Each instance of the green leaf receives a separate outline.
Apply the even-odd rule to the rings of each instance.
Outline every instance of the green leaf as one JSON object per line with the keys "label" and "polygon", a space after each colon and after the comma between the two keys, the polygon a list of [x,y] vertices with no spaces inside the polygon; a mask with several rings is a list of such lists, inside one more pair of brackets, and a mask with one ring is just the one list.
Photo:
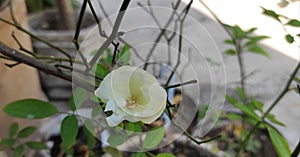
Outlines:
{"label": "green leaf", "polygon": [[228,95],[227,96],[226,94],[225,98],[230,104],[234,104],[239,102],[233,97]]}
{"label": "green leaf", "polygon": [[300,27],[300,21],[297,20],[297,19],[293,19],[289,21],[286,25],[294,26],[295,27]]}
{"label": "green leaf", "polygon": [[91,114],[93,118],[94,118],[99,115],[101,115],[101,114],[103,111],[101,107],[102,106],[97,106],[95,107],[94,107]]}
{"label": "green leaf", "polygon": [[257,30],[257,28],[255,27],[253,28],[252,28],[248,30],[244,33],[249,34],[250,34]]}
{"label": "green leaf", "polygon": [[20,144],[22,145],[20,145],[15,149],[13,153],[13,157],[22,157],[23,155],[24,149],[24,145]]}
{"label": "green leaf", "polygon": [[48,149],[48,146],[43,142],[34,141],[30,141],[25,143],[27,147],[28,147],[32,149],[40,150],[44,149]]}
{"label": "green leaf", "polygon": [[234,45],[234,42],[230,39],[228,39],[224,41],[225,44]]}
{"label": "green leaf", "polygon": [[233,49],[229,49],[224,52],[224,53],[228,55],[236,55],[236,51]]}
{"label": "green leaf", "polygon": [[131,55],[130,48],[129,49],[128,45],[124,45],[117,57],[117,62],[122,65],[128,65],[129,60],[130,60]]}
{"label": "green leaf", "polygon": [[227,118],[231,120],[242,120],[242,116],[238,114],[232,113],[230,113],[226,115]]}
{"label": "green leaf", "polygon": [[125,125],[126,132],[129,136],[130,135],[136,132],[140,132],[138,133],[142,132],[142,128],[139,122],[131,123],[133,122],[126,122],[126,127]]}
{"label": "green leaf", "polygon": [[104,66],[101,64],[95,64],[95,66],[93,68],[94,73],[95,71],[95,75],[101,78],[104,78],[108,73],[109,75],[109,70]]}
{"label": "green leaf", "polygon": [[3,109],[4,112],[12,116],[21,118],[34,119],[39,119],[48,117],[58,113],[58,111],[56,107],[49,103],[44,101],[33,99],[23,99],[25,100],[21,100],[10,103],[6,105]]}
{"label": "green leaf", "polygon": [[270,127],[267,127],[272,143],[276,151],[279,156],[280,157],[286,157],[290,156],[291,153],[287,142],[281,134],[277,132],[274,128]]}
{"label": "green leaf", "polygon": [[161,153],[156,156],[158,157],[177,157],[175,155],[167,153]]}
{"label": "green leaf", "polygon": [[286,126],[284,123],[278,120],[277,120],[275,115],[269,113],[269,114],[265,117],[273,123],[281,126]]}
{"label": "green leaf", "polygon": [[37,128],[33,126],[29,126],[24,128],[18,133],[17,137],[20,138],[25,138],[31,135],[35,132]]}
{"label": "green leaf", "polygon": [[90,150],[91,148],[91,151],[94,147],[96,143],[95,134],[94,130],[95,130],[93,123],[91,120],[87,119],[86,121],[85,119],[84,126],[84,133],[87,137],[87,143]]}
{"label": "green leaf", "polygon": [[118,146],[122,144],[126,141],[126,137],[120,134],[113,134],[109,136],[108,140],[107,140],[110,145],[114,147]]}
{"label": "green leaf", "polygon": [[3,139],[0,141],[0,145],[5,147],[12,148],[16,141],[15,139],[11,138],[6,138],[8,139]]}
{"label": "green leaf", "polygon": [[73,92],[73,93],[69,101],[69,105],[72,111],[74,111],[78,108],[80,108],[86,99],[87,95],[87,91],[84,89],[80,87],[77,87]]}
{"label": "green leaf", "polygon": [[262,102],[258,101],[255,97],[251,97],[251,99],[253,103],[253,104],[257,110],[261,112],[262,114],[263,110],[264,109],[262,109],[264,105]]}
{"label": "green leaf", "polygon": [[295,76],[293,79],[293,80],[299,84],[300,84],[300,79],[299,78]]}
{"label": "green leaf", "polygon": [[252,46],[254,47],[250,47],[249,46],[248,51],[255,53],[260,54],[266,57],[269,57],[269,55],[265,50],[258,46]]}
{"label": "green leaf", "polygon": [[245,92],[241,87],[237,87],[236,90],[237,93],[239,97],[242,101],[246,101],[247,100],[247,96]]}
{"label": "green leaf", "polygon": [[65,148],[69,149],[75,142],[78,131],[78,121],[75,115],[69,115],[64,118],[62,122],[60,132],[61,132],[62,144]]}
{"label": "green leaf", "polygon": [[134,157],[147,157],[146,153],[144,152],[138,152],[136,153],[135,153],[131,156]]}
{"label": "green leaf", "polygon": [[109,154],[114,157],[122,157],[122,154],[118,149],[108,146],[104,148],[103,147],[103,151]]}
{"label": "green leaf", "polygon": [[269,10],[262,7],[261,7],[263,10],[263,14],[273,18],[278,21],[280,22],[279,15],[275,12],[273,10]]}
{"label": "green leaf", "polygon": [[19,126],[18,123],[14,123],[10,125],[9,132],[9,137],[13,137],[17,134]]}
{"label": "green leaf", "polygon": [[237,25],[236,25],[232,27],[233,34],[235,38],[239,39],[243,39],[245,36],[245,32]]}
{"label": "green leaf", "polygon": [[[241,103],[236,102],[235,103],[231,103],[231,104],[242,111],[243,113],[257,121],[261,121],[261,118],[252,110],[251,109],[249,106],[240,104]],[[226,95],[226,99],[228,102],[228,99]]]}
{"label": "green leaf", "polygon": [[248,46],[258,46],[256,44],[260,41],[271,37],[265,36],[261,35],[263,36],[258,36],[250,37],[249,39],[245,44],[246,48]]}
{"label": "green leaf", "polygon": [[289,35],[291,34],[286,34],[288,35],[285,35],[285,38],[288,43],[293,43],[295,41],[293,36]]}
{"label": "green leaf", "polygon": [[164,136],[164,128],[160,127],[157,127],[153,129],[152,130],[147,132],[146,136],[143,142],[142,147],[146,149],[150,149],[155,147],[160,143]]}

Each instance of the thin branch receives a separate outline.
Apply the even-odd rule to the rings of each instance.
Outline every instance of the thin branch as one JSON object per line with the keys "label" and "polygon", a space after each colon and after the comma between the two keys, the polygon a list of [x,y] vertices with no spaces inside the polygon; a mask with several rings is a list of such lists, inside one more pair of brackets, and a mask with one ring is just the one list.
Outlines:
{"label": "thin branch", "polygon": [[11,64],[5,63],[4,62],[5,66],[6,66],[10,68],[12,68],[16,66],[22,64],[19,62]]}
{"label": "thin branch", "polygon": [[178,87],[187,85],[197,83],[197,80],[193,79],[195,80],[191,80],[183,83],[173,84],[175,85],[166,86],[165,89],[175,88]]}
{"label": "thin branch", "polygon": [[87,73],[84,72],[84,71],[77,69],[74,68],[69,66],[58,64],[53,65],[60,70],[62,70],[60,68],[66,69],[72,71],[70,72],[74,71],[80,73],[84,75],[89,76],[93,78],[95,78],[99,80],[103,80],[104,79],[97,76]]}
{"label": "thin branch", "polygon": [[146,69],[148,65],[149,60],[157,46],[159,41],[160,41],[166,30],[169,26],[171,23],[176,12],[177,7],[178,8],[181,1],[182,0],[177,0],[177,1],[171,14],[164,27],[162,28],[160,33],[155,40],[155,41],[148,54],[146,58],[146,59],[143,69]]}
{"label": "thin branch", "polygon": [[114,24],[112,32],[105,42],[104,42],[98,50],[94,57],[93,57],[89,63],[90,67],[87,71],[91,70],[91,67],[98,61],[100,56],[114,40],[119,36],[119,32],[118,31],[121,23],[126,11],[128,6],[130,2],[130,0],[124,0],[120,9],[117,17]]}
{"label": "thin branch", "polygon": [[183,28],[184,22],[186,18],[190,8],[193,2],[193,0],[190,0],[189,4],[188,4],[184,10],[185,11],[182,18],[178,17],[179,19],[180,25],[179,32],[178,36],[179,34],[178,47],[178,51],[177,60],[176,64],[169,77],[167,81],[165,86],[168,86],[172,78],[180,64],[181,55],[182,51],[182,46]]}
{"label": "thin branch", "polygon": [[74,36],[72,41],[75,45],[76,49],[78,52],[80,56],[83,61],[84,65],[85,65],[86,69],[89,69],[89,65],[86,58],[82,53],[80,50],[79,42],[78,39],[80,34],[80,30],[82,22],[86,8],[87,0],[84,0],[83,4],[82,5],[78,21],[76,27],[75,35]]}
{"label": "thin branch", "polygon": [[72,80],[72,75],[71,73],[67,73],[60,71],[56,68],[55,67],[44,63],[39,61],[39,60],[33,58],[18,51],[10,48],[1,42],[0,43],[0,53],[7,57],[11,58],[18,62],[23,63],[30,66],[35,68],[46,73],[51,74],[58,77],[71,82],[71,81],[76,84],[86,89],[91,92],[93,92],[95,87],[91,84],[81,80],[79,81],[74,75]]}
{"label": "thin branch", "polygon": [[[72,65],[72,58],[69,54],[59,47],[37,36],[20,26],[20,25],[10,22],[7,20],[0,17],[0,21],[1,21],[9,25],[13,26],[19,30],[25,33],[30,36],[30,37],[35,39],[41,42],[42,42],[48,46],[58,51],[66,56],[70,59],[70,65]],[[12,16],[14,16],[13,13]]]}
{"label": "thin branch", "polygon": [[117,43],[114,47],[114,51],[112,60],[112,64],[115,65],[116,63],[116,59],[119,45],[119,43]]}

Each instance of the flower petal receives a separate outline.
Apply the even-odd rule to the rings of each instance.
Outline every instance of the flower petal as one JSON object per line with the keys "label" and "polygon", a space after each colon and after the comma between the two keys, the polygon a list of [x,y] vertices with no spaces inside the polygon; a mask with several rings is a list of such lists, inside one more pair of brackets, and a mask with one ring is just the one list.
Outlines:
{"label": "flower petal", "polygon": [[112,126],[117,126],[119,124],[124,120],[124,116],[122,114],[118,114],[114,113],[112,115],[106,118],[106,120],[109,126],[114,127]]}
{"label": "flower petal", "polygon": [[96,89],[94,94],[98,97],[104,102],[108,102],[111,99],[113,99],[112,95],[111,80],[112,82],[111,77],[111,73],[109,73],[103,80],[100,85],[99,88]]}

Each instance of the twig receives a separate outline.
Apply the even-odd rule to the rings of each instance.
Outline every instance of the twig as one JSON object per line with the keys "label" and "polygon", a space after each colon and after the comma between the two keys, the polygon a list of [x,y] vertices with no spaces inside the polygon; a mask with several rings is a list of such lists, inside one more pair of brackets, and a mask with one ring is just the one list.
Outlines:
{"label": "twig", "polygon": [[166,86],[165,89],[175,88],[178,87],[191,84],[197,83],[197,80],[193,79],[195,80],[191,80],[183,83],[173,84],[175,85]]}
{"label": "twig", "polygon": [[55,64],[54,66],[60,70],[60,68],[68,69],[69,70],[72,72],[73,71],[80,73],[84,75],[89,76],[93,78],[95,78],[99,80],[103,80],[104,79],[97,76],[87,73],[84,72],[84,71],[77,69],[73,67],[68,66],[59,64]]}
{"label": "twig", "polygon": [[184,10],[184,13],[182,18],[179,16],[178,16],[180,24],[179,28],[179,32],[178,36],[179,34],[178,47],[178,51],[177,60],[176,64],[169,77],[167,81],[165,86],[168,86],[172,78],[175,73],[175,72],[180,64],[181,55],[182,51],[182,40],[183,28],[184,22],[186,18],[190,8],[193,2],[193,0],[190,0],[189,4],[188,4]]}
{"label": "twig", "polygon": [[84,65],[85,65],[86,69],[89,69],[89,65],[86,58],[82,53],[80,50],[79,42],[78,39],[80,34],[80,30],[82,22],[86,8],[86,5],[88,0],[84,0],[83,4],[82,5],[78,21],[76,27],[75,35],[74,36],[72,41],[75,45],[76,49],[78,52],[80,56],[83,61]]}
{"label": "twig", "polygon": [[7,57],[11,58],[18,62],[23,63],[30,66],[35,68],[46,73],[51,74],[58,77],[71,82],[71,81],[76,84],[86,89],[91,92],[94,92],[94,85],[91,84],[83,81],[79,81],[74,75],[72,80],[72,75],[69,73],[62,72],[53,66],[46,64],[35,59],[16,50],[10,48],[1,42],[0,43],[0,53]]}
{"label": "twig", "polygon": [[159,41],[160,41],[166,30],[169,26],[171,23],[176,12],[177,7],[178,8],[181,1],[182,0],[177,0],[177,1],[170,16],[165,25],[161,31],[160,33],[155,40],[155,41],[148,54],[146,58],[145,63],[143,69],[146,69],[148,65],[149,60],[157,46]]}
{"label": "twig", "polygon": [[6,66],[10,68],[12,68],[16,66],[22,64],[19,62],[11,64],[5,63],[4,62],[5,66]]}
{"label": "twig", "polygon": [[98,50],[94,57],[93,57],[89,63],[90,67],[90,68],[85,71],[87,71],[91,70],[91,68],[98,60],[100,56],[115,39],[116,38],[119,36],[119,32],[118,31],[121,23],[126,11],[128,6],[130,2],[130,0],[124,0],[120,9],[118,15],[114,24],[112,32],[105,42],[104,42]]}
{"label": "twig", "polygon": [[112,64],[115,65],[116,61],[117,54],[119,43],[117,43],[114,47],[114,51],[112,60]]}
{"label": "twig", "polygon": [[[66,56],[70,59],[70,65],[72,65],[72,58],[69,54],[59,47],[37,36],[20,26],[20,25],[10,22],[9,21],[4,19],[0,17],[0,21],[1,21],[9,25],[13,26],[19,30],[25,33],[31,37],[41,42],[42,42],[48,46],[58,51]],[[14,18],[14,14],[11,14],[12,18]]]}

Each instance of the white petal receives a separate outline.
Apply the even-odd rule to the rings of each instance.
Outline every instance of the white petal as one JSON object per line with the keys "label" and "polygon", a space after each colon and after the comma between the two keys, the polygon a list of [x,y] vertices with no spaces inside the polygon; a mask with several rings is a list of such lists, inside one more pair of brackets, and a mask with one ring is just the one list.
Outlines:
{"label": "white petal", "polygon": [[112,100],[109,100],[106,104],[104,112],[105,110],[105,112],[108,111],[114,111],[115,113],[116,109],[116,106],[115,101],[111,99]]}
{"label": "white petal", "polygon": [[141,121],[147,124],[151,124],[153,122],[161,116],[164,110],[164,108],[161,109],[161,110],[154,115],[149,117],[145,117],[141,118]]}
{"label": "white petal", "polygon": [[116,126],[124,120],[124,119],[123,115],[114,113],[112,115],[106,118],[106,120],[109,126],[114,127],[112,126]]}
{"label": "white petal", "polygon": [[107,75],[103,80],[98,88],[96,89],[94,94],[98,97],[104,102],[107,102],[108,100],[113,98],[111,85],[111,73]]}

